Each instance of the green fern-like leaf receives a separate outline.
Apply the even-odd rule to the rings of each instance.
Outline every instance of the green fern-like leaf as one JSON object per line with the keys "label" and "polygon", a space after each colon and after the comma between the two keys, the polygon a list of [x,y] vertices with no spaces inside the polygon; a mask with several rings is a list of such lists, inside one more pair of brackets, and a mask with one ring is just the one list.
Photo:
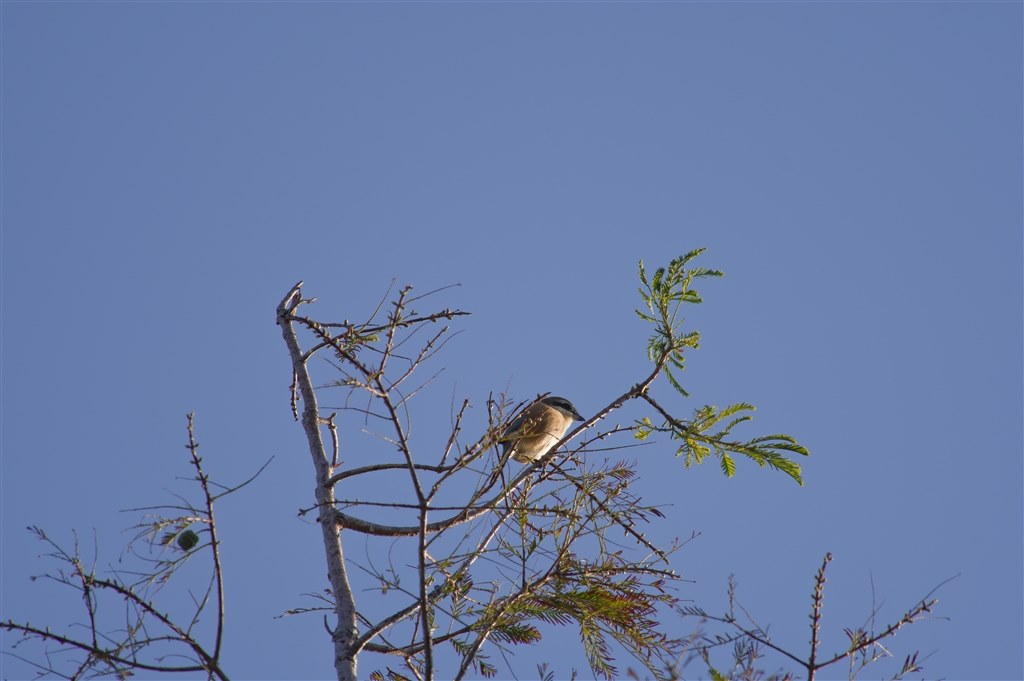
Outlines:
{"label": "green fern-like leaf", "polygon": [[497,625],[492,631],[492,637],[497,640],[512,644],[528,644],[540,641],[542,637],[540,631],[533,625],[517,623]]}
{"label": "green fern-like leaf", "polygon": [[735,475],[736,468],[734,460],[727,454],[722,454],[720,461],[721,469],[726,477],[731,478]]}
{"label": "green fern-like leaf", "polygon": [[713,681],[730,681],[730,678],[728,676],[724,675],[713,667],[709,666],[708,669],[710,677]]}
{"label": "green fern-like leaf", "polygon": [[670,383],[674,389],[678,392],[684,397],[689,397],[689,393],[682,386],[676,378],[672,371],[666,366],[665,374]]}

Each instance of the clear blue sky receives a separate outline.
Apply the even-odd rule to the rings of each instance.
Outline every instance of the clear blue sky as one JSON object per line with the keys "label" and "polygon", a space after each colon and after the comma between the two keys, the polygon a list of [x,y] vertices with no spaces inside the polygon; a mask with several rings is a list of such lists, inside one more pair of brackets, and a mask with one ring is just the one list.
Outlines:
{"label": "clear blue sky", "polygon": [[[714,465],[684,471],[668,448],[636,450],[645,499],[673,505],[658,537],[703,533],[679,555],[686,599],[721,610],[728,573],[737,573],[742,600],[786,645],[803,650],[813,574],[826,550],[834,553],[824,624],[832,641],[868,618],[873,582],[887,622],[945,579],[936,620],[908,628],[892,644],[897,657],[920,647],[929,679],[1021,679],[1022,670],[1022,6],[1020,2],[782,3],[2,3],[2,617],[63,624],[79,603],[28,580],[48,567],[25,526],[40,525],[66,541],[73,526],[113,561],[135,517],[119,510],[166,502],[185,487],[184,413],[195,410],[206,463],[216,479],[236,483],[273,454],[268,473],[220,509],[230,590],[227,668],[239,679],[328,678],[332,655],[318,617],[273,619],[324,585],[319,531],[295,513],[310,502],[312,468],[288,406],[289,366],[272,312],[290,285],[303,278],[325,316],[360,318],[394,278],[424,290],[460,282],[437,302],[475,312],[439,363],[447,367],[433,394],[446,407],[453,394],[478,401],[507,387],[517,399],[555,390],[588,415],[634,382],[645,367],[645,330],[634,317],[636,260],[656,265],[700,245],[727,277],[704,287],[706,303],[691,316],[705,338],[684,376],[694,404],[750,401],[760,408],[750,433],[790,432],[811,447],[804,488],[748,464],[726,481]],[[549,647],[534,651],[564,674],[582,659]],[[25,678],[31,669],[5,655],[2,678]]]}

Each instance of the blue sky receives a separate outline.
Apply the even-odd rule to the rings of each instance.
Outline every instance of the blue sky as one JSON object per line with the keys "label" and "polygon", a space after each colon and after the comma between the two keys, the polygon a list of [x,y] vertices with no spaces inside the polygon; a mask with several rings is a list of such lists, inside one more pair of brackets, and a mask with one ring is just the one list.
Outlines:
{"label": "blue sky", "polygon": [[[326,317],[359,319],[395,279],[423,291],[458,282],[436,302],[474,312],[439,363],[447,368],[432,393],[446,411],[453,394],[482,403],[489,392],[507,390],[519,400],[547,390],[566,395],[587,416],[637,380],[645,368],[645,330],[634,315],[637,260],[656,265],[701,245],[726,277],[703,286],[706,303],[689,317],[705,338],[683,377],[694,406],[747,401],[759,406],[752,433],[792,432],[811,448],[803,488],[748,464],[726,481],[714,465],[684,471],[668,446],[635,450],[645,499],[672,505],[658,538],[703,533],[677,557],[688,582],[680,595],[712,610],[724,608],[726,578],[735,572],[743,601],[785,645],[803,650],[813,574],[826,551],[833,551],[824,625],[833,641],[870,614],[873,583],[888,622],[944,580],[936,619],[904,630],[891,646],[897,657],[920,648],[929,679],[1020,679],[1022,668],[1022,56],[1021,3],[230,3],[2,3],[2,616],[63,625],[78,603],[28,579],[48,568],[25,526],[40,525],[64,541],[74,527],[113,562],[135,517],[120,510],[166,502],[185,488],[184,413],[194,410],[207,467],[216,479],[236,483],[273,455],[268,472],[220,509],[230,587],[227,666],[235,678],[329,678],[330,648],[318,617],[273,619],[324,585],[319,531],[295,512],[310,501],[312,468],[288,406],[289,363],[273,318],[274,306],[300,278]],[[580,656],[544,644],[524,654],[586,671]],[[25,678],[31,669],[5,655],[2,677]]]}

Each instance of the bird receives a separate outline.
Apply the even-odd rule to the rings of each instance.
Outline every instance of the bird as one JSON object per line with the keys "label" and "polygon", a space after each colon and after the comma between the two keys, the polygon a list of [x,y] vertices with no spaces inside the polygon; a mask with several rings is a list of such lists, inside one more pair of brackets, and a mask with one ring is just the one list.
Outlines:
{"label": "bird", "polygon": [[557,396],[547,396],[536,401],[524,410],[511,422],[502,435],[503,455],[510,453],[511,458],[520,463],[531,463],[540,459],[563,437],[573,422],[585,420],[568,399]]}

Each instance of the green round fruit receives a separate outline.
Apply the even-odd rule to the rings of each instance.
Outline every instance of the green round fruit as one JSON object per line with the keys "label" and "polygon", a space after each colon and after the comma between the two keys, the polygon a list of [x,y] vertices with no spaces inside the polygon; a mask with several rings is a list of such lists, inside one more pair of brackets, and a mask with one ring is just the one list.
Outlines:
{"label": "green round fruit", "polygon": [[180,534],[177,539],[177,543],[180,548],[185,551],[189,551],[199,543],[199,537],[193,530],[187,530]]}

